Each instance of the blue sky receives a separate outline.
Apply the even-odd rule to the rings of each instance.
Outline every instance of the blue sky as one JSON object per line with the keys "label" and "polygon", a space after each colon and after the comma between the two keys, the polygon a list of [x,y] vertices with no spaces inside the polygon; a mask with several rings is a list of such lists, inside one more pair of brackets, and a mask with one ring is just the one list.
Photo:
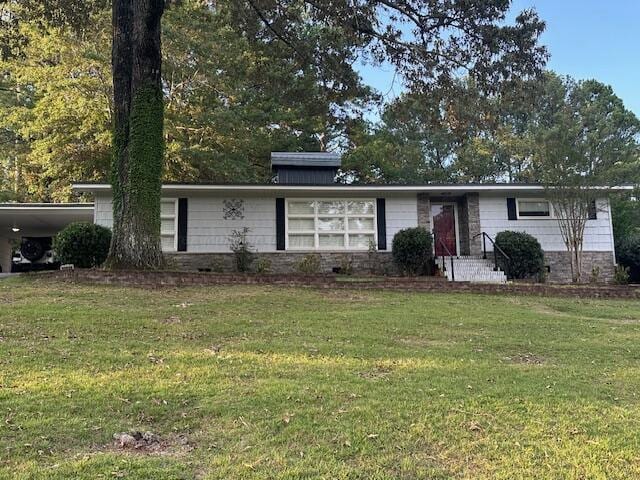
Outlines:
{"label": "blue sky", "polygon": [[[513,15],[527,8],[534,8],[547,25],[546,30],[541,38],[541,43],[547,46],[551,55],[547,67],[562,75],[570,75],[578,79],[594,78],[613,87],[614,91],[624,102],[625,106],[640,116],[640,0],[514,0],[512,8]],[[401,92],[402,88],[398,78],[393,82],[393,67],[385,66],[375,68],[366,66],[359,69],[365,81],[390,98]]]}

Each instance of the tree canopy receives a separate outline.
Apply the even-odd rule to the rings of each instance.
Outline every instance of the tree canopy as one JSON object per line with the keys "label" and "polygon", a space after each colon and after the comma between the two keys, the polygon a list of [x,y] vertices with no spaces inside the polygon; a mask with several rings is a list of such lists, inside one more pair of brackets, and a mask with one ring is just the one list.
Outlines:
{"label": "tree canopy", "polygon": [[380,122],[360,130],[345,161],[346,178],[350,180],[403,183],[448,181],[459,182],[530,181],[551,182],[551,177],[566,178],[570,173],[585,181],[603,183],[640,182],[640,124],[638,118],[626,108],[610,87],[595,80],[578,81],[548,72],[541,78],[512,84],[512,89],[492,95],[483,94],[470,80],[458,82],[455,96],[409,92],[386,106]]}
{"label": "tree canopy", "polygon": [[[639,181],[638,120],[608,86],[594,80],[580,82],[550,73],[540,76],[547,52],[536,41],[545,24],[531,11],[522,12],[511,26],[503,22],[511,2],[420,2],[411,0],[318,2],[301,0],[261,0],[231,1],[183,0],[170,2],[163,18],[164,179],[171,181],[251,182],[269,180],[268,153],[273,150],[336,150],[344,152],[344,182],[543,181],[543,166],[563,155],[576,171],[591,172],[607,182]],[[71,198],[70,183],[80,180],[107,180],[112,153],[110,129],[113,122],[113,88],[110,74],[111,30],[109,0],[39,2],[10,0],[1,3],[0,68],[0,199],[65,200]],[[395,65],[407,91],[384,107],[379,121],[367,121],[367,112],[383,98],[362,83],[355,66],[359,63],[379,64],[383,61]]]}
{"label": "tree canopy", "polygon": [[[170,181],[248,182],[269,180],[268,155],[271,150],[314,150],[339,145],[377,96],[361,82],[353,67],[354,55],[343,40],[321,29],[310,29],[304,42],[311,55],[322,56],[324,51],[334,52],[331,66],[310,65],[277,44],[283,41],[258,34],[267,28],[257,19],[242,29],[232,26],[231,8],[211,9],[205,1],[184,1],[171,5],[165,14],[163,30],[166,164],[163,177]],[[112,83],[110,76],[110,13],[100,8],[81,31],[60,27],[42,26],[41,22],[27,20],[20,23],[20,34],[24,41],[19,54],[0,60],[0,69],[3,73],[0,86],[0,164],[3,170],[1,190],[12,192],[16,198],[34,200],[65,200],[71,197],[70,182],[81,180],[107,180],[111,155],[110,129],[113,120]]]}

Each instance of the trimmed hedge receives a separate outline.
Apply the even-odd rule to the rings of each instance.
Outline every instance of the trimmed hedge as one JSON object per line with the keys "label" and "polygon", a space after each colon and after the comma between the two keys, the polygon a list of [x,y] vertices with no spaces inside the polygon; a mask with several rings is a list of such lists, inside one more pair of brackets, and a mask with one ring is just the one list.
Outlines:
{"label": "trimmed hedge", "polygon": [[433,254],[432,249],[433,243],[432,235],[423,227],[416,227],[401,230],[395,234],[392,244],[392,252],[393,260],[400,273],[408,275],[423,275],[429,273],[429,266],[431,262]]}
{"label": "trimmed hedge", "polygon": [[101,265],[106,260],[109,250],[111,238],[111,231],[107,228],[90,223],[83,222],[71,223],[54,237],[53,248],[56,256],[61,263],[66,264],[72,264],[76,267],[81,268],[89,268]]}
{"label": "trimmed hedge", "polygon": [[541,246],[537,239],[528,233],[512,231],[503,231],[496,234],[495,243],[511,258],[508,262],[500,255],[497,256],[501,266],[510,278],[520,279],[533,278],[541,278],[544,267],[544,254]]}
{"label": "trimmed hedge", "polygon": [[616,254],[618,262],[629,269],[629,280],[634,283],[640,282],[640,235],[636,235],[622,240],[616,246]]}

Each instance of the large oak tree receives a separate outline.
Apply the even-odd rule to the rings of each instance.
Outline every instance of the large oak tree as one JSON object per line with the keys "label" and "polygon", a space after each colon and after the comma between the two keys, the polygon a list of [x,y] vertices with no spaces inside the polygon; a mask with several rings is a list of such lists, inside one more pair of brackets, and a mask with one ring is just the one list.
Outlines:
{"label": "large oak tree", "polygon": [[114,224],[108,265],[112,267],[154,268],[163,264],[160,241],[160,202],[164,147],[163,126],[163,96],[161,78],[161,18],[164,11],[164,0],[113,0],[112,7],[113,33],[112,60],[114,108],[112,183]]}

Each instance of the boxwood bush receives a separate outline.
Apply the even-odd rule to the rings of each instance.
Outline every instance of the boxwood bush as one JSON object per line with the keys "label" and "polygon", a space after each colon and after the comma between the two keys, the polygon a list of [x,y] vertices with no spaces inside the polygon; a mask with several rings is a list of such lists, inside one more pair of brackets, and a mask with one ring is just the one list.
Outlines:
{"label": "boxwood bush", "polygon": [[66,264],[72,264],[76,267],[81,268],[89,268],[101,265],[106,260],[109,250],[111,238],[111,231],[107,228],[90,223],[82,222],[71,223],[54,237],[53,248],[56,256],[61,263]]}
{"label": "boxwood bush", "polygon": [[621,240],[616,246],[616,253],[618,262],[623,266],[628,268],[629,280],[634,283],[640,282],[640,235],[636,235]]}
{"label": "boxwood bush", "polygon": [[407,275],[421,275],[428,274],[433,254],[432,250],[433,242],[431,234],[423,226],[401,230],[395,234],[392,244],[392,252],[393,260],[400,273]]}
{"label": "boxwood bush", "polygon": [[528,233],[512,231],[502,231],[496,235],[495,242],[510,258],[510,262],[506,262],[502,256],[498,254],[498,260],[501,266],[507,273],[510,278],[520,279],[533,278],[542,278],[544,266],[544,254],[540,244],[537,239]]}

